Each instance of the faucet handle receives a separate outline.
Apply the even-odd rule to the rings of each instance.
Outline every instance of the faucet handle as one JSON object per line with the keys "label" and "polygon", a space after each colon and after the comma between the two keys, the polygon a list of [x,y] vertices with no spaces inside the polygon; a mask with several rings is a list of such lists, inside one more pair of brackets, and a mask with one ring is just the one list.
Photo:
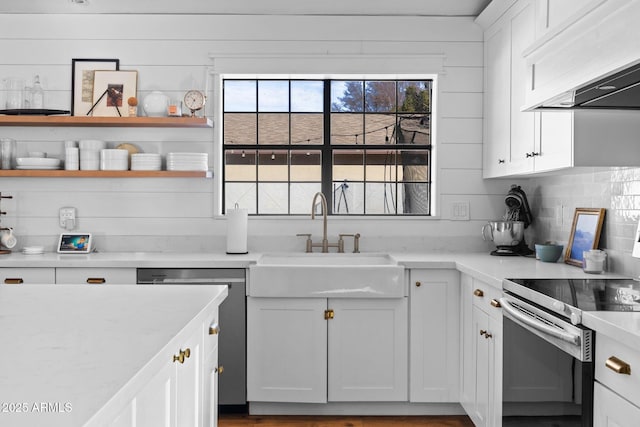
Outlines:
{"label": "faucet handle", "polygon": [[312,252],[312,245],[311,234],[309,233],[302,233],[300,234],[296,234],[296,236],[301,237],[306,237],[306,252],[308,253]]}
{"label": "faucet handle", "polygon": [[343,237],[353,237],[354,239],[354,248],[353,253],[359,253],[359,241],[360,235],[361,234],[358,233],[354,234],[339,234],[339,240],[338,244],[342,246],[342,253],[344,250],[344,244]]}

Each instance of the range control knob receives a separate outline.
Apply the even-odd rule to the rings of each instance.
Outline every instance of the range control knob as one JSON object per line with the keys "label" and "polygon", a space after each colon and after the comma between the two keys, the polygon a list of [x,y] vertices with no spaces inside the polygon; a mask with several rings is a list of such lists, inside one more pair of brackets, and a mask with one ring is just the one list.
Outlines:
{"label": "range control knob", "polygon": [[554,301],[552,306],[554,310],[564,313],[565,311],[566,306],[563,302],[559,301]]}
{"label": "range control knob", "polygon": [[570,315],[570,319],[572,324],[575,325],[577,325],[581,323],[581,316],[577,313],[572,312]]}

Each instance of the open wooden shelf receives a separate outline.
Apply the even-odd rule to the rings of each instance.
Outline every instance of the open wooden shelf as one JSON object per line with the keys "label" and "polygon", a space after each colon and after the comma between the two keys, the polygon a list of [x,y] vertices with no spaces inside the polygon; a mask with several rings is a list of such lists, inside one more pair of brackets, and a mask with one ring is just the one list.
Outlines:
{"label": "open wooden shelf", "polygon": [[211,119],[204,117],[97,117],[75,116],[54,116],[18,115],[0,115],[0,126],[55,126],[78,127],[148,127],[201,128],[211,128],[213,125]]}
{"label": "open wooden shelf", "polygon": [[90,170],[0,170],[0,177],[40,177],[63,178],[210,178],[213,176],[211,171],[125,171]]}

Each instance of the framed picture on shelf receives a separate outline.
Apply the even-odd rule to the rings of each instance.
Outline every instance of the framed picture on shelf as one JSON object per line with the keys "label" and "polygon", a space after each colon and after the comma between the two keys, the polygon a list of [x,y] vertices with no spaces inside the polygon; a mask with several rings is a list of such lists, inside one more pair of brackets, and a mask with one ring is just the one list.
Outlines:
{"label": "framed picture on shelf", "polygon": [[576,208],[574,215],[571,233],[565,253],[565,263],[577,266],[582,266],[584,256],[582,252],[597,249],[599,242],[605,214],[605,208]]}
{"label": "framed picture on shelf", "polygon": [[94,73],[93,104],[87,115],[105,117],[128,117],[128,107],[127,100],[131,97],[135,97],[137,89],[137,71],[133,70],[123,71],[108,71],[96,70]]}
{"label": "framed picture on shelf", "polygon": [[91,108],[93,104],[94,71],[99,70],[104,70],[115,71],[119,70],[119,59],[72,59],[72,74],[71,97],[71,114],[75,116],[85,116]]}

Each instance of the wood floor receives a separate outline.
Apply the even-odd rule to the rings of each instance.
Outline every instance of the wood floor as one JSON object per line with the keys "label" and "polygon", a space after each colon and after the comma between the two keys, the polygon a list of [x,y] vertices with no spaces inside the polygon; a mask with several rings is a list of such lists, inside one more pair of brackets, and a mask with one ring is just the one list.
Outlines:
{"label": "wood floor", "polygon": [[220,414],[218,425],[220,427],[277,427],[281,426],[292,427],[403,427],[473,427],[471,420],[465,416],[402,416],[398,417],[372,416],[259,416]]}

